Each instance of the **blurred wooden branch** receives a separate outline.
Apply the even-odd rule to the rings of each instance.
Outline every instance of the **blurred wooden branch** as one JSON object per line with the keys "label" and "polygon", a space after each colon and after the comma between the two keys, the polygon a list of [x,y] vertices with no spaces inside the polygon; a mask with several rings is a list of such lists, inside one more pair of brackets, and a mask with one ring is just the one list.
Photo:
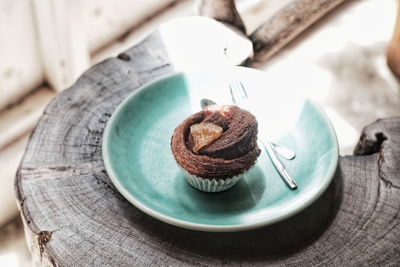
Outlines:
{"label": "blurred wooden branch", "polygon": [[396,77],[400,78],[400,1],[398,1],[397,19],[396,20],[394,31],[391,41],[389,44],[387,51],[387,63],[392,72],[396,75]]}
{"label": "blurred wooden branch", "polygon": [[262,24],[255,32],[250,35],[250,38],[253,43],[255,56],[253,58],[253,62],[262,62],[267,60],[300,34],[319,19],[325,15],[340,4],[347,0],[296,0],[283,8],[269,20]]}
{"label": "blurred wooden branch", "polygon": [[246,30],[242,20],[236,8],[234,0],[200,0],[198,4],[198,14],[202,16],[210,17],[222,22],[229,24],[235,27],[244,33],[246,33]]}
{"label": "blurred wooden branch", "polygon": [[[281,9],[272,17],[260,26],[249,37],[253,44],[254,56],[248,62],[248,64],[266,61],[315,22],[340,4],[347,0],[295,0]],[[199,14],[205,16],[211,17],[222,22],[229,24],[237,28],[245,33],[245,28],[241,19],[237,11],[233,0],[201,0],[199,3]]]}

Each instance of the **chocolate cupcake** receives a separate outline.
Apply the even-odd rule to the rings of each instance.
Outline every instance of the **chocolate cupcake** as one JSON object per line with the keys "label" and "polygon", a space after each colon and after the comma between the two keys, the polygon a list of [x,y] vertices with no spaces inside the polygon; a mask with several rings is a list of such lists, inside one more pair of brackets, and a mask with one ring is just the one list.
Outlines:
{"label": "chocolate cupcake", "polygon": [[224,105],[212,105],[199,112],[194,114],[181,123],[174,131],[171,141],[171,146],[172,152],[179,166],[183,169],[187,181],[194,187],[202,191],[211,192],[217,192],[225,190],[236,184],[255,163],[257,158],[261,152],[257,145],[257,120],[251,113],[236,106]]}

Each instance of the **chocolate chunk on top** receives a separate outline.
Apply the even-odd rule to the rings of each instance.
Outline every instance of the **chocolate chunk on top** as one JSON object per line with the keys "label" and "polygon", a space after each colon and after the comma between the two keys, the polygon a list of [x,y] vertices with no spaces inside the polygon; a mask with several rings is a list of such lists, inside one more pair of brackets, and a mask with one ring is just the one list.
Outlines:
{"label": "chocolate chunk on top", "polygon": [[210,144],[215,140],[221,136],[223,132],[223,128],[220,126],[216,124],[209,122],[204,122],[203,120],[203,122],[191,125],[190,128],[190,132],[194,144],[193,149],[192,147],[193,152],[198,153],[200,149]]}

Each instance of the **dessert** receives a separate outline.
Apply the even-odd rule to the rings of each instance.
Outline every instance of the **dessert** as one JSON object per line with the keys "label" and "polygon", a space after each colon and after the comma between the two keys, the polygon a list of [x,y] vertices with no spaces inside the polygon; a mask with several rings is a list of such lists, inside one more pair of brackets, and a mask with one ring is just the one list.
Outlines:
{"label": "dessert", "polygon": [[255,163],[257,158],[261,152],[257,145],[257,120],[251,113],[236,106],[226,105],[213,105],[207,107],[201,111],[194,114],[186,119],[175,129],[171,139],[171,148],[175,159],[184,172],[187,180],[192,186],[202,191],[211,192],[217,192],[225,190],[236,184]]}

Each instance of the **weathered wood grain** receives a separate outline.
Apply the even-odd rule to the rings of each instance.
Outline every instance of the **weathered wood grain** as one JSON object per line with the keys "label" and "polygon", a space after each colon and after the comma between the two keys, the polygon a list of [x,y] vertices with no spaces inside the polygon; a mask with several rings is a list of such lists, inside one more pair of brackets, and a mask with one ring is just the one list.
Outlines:
{"label": "weathered wood grain", "polygon": [[227,265],[246,265],[263,266],[267,264],[278,265],[331,265],[335,266],[352,265],[400,265],[400,227],[399,223],[400,197],[400,117],[378,121],[365,129],[356,150],[360,156],[342,157],[333,182],[327,191],[311,206],[299,214],[283,222],[257,230],[237,233],[209,233],[186,230],[160,222],[143,213],[127,202],[113,186],[104,168],[101,152],[102,134],[107,121],[118,104],[131,92],[147,81],[173,71],[173,65],[158,34],[154,33],[140,44],[115,58],[109,59],[93,67],[80,78],[73,87],[63,92],[50,103],[33,133],[17,174],[16,191],[31,250],[38,264],[62,266],[97,266],[200,265],[204,266]]}

